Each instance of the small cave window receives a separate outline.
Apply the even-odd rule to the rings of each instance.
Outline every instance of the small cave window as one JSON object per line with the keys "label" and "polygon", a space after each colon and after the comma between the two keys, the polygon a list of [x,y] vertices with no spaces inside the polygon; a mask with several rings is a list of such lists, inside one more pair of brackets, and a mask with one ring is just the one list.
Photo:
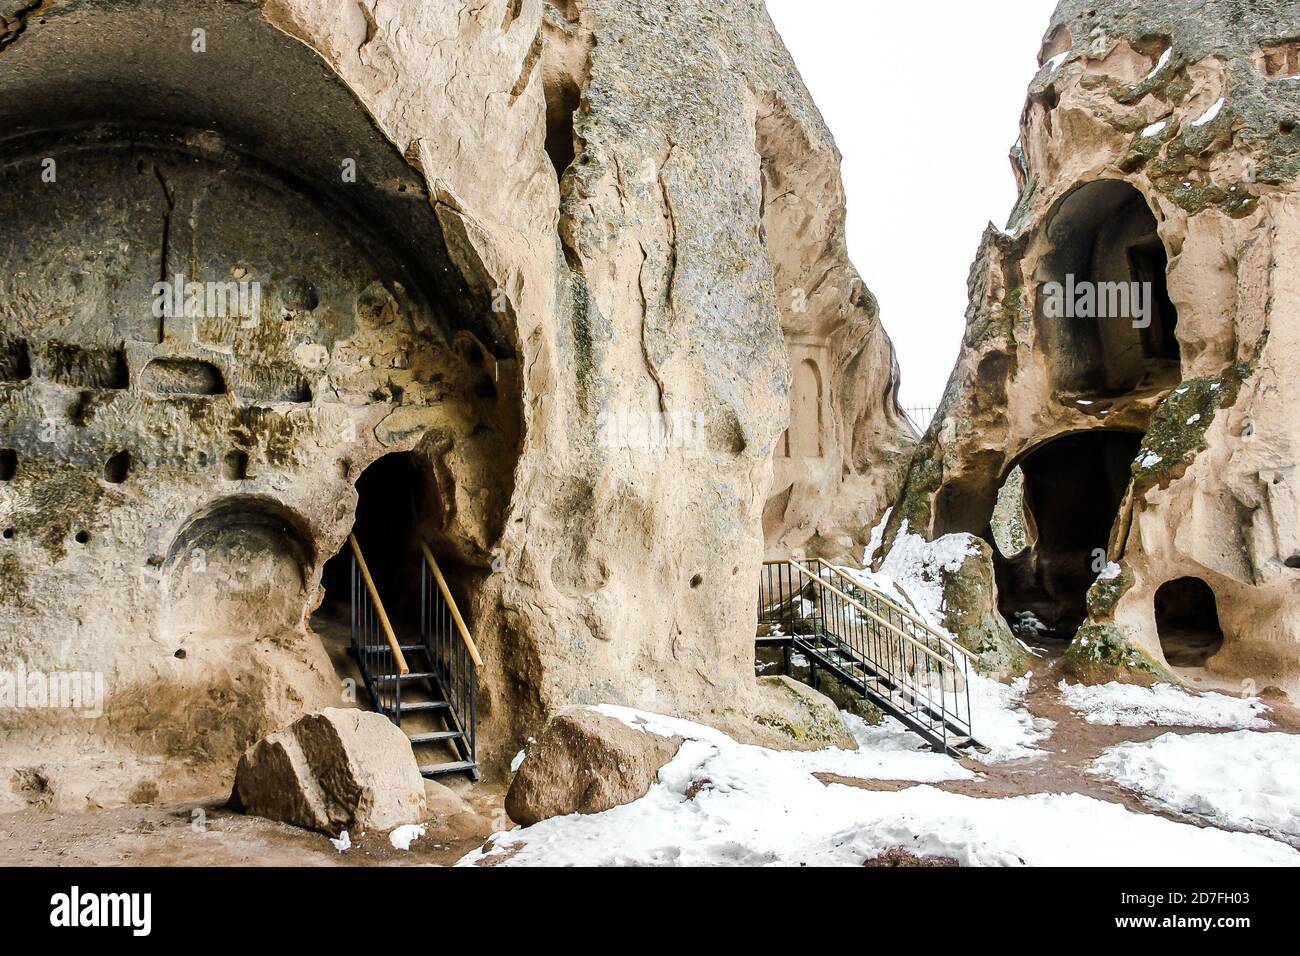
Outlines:
{"label": "small cave window", "polygon": [[575,160],[576,154],[574,115],[580,106],[581,91],[577,82],[566,73],[557,72],[554,76],[547,76],[544,82],[544,92],[546,108],[546,126],[545,149],[554,167],[557,178],[562,178],[565,171]]}
{"label": "small cave window", "polygon": [[249,459],[247,453],[241,450],[231,450],[224,456],[222,464],[222,471],[224,479],[234,481],[247,479]]}
{"label": "small cave window", "polygon": [[126,451],[121,451],[108,458],[104,468],[104,480],[110,483],[119,484],[125,481],[130,471],[131,465],[131,454]]}
{"label": "small cave window", "polygon": [[1154,606],[1157,630],[1163,652],[1168,665],[1175,667],[1202,667],[1221,648],[1224,636],[1219,619],[1215,594],[1207,582],[1195,577],[1184,577],[1163,583],[1154,596]]}

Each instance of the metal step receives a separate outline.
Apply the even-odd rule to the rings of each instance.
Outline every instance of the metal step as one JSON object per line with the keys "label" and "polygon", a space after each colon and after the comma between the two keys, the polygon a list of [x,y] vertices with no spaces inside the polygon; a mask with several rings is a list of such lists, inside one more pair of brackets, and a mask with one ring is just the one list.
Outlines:
{"label": "metal step", "polygon": [[423,766],[418,769],[423,777],[433,777],[451,773],[468,772],[477,780],[478,774],[476,761],[467,760],[457,761]]}
{"label": "metal step", "polygon": [[418,744],[445,741],[462,738],[464,736],[463,732],[456,730],[447,730],[443,731],[408,733],[407,735],[412,744]]}
{"label": "metal step", "polygon": [[450,705],[449,701],[425,701],[407,702],[403,701],[398,708],[401,713],[449,709]]}
{"label": "metal step", "polygon": [[391,682],[395,680],[398,681],[409,681],[425,679],[432,679],[439,676],[433,672],[416,671],[412,671],[403,675],[376,675],[371,679],[375,681]]}

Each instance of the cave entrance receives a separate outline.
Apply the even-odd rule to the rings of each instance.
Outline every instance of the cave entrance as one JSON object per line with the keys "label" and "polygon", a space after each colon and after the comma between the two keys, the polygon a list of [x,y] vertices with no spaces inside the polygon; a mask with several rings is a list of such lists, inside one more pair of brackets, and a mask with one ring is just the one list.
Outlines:
{"label": "cave entrance", "polygon": [[1130,465],[1139,450],[1142,434],[1135,431],[1105,430],[1065,434],[1039,445],[1020,458],[1007,473],[994,523],[1001,528],[994,536],[994,561],[1001,613],[1021,638],[1044,637],[1070,639],[1086,618],[1086,594],[1102,568],[1113,527],[1130,479]]}
{"label": "cave entrance", "polygon": [[1177,313],[1167,286],[1168,253],[1157,231],[1157,220],[1140,191],[1123,181],[1103,180],[1084,184],[1063,197],[1049,217],[1046,234],[1050,247],[1039,266],[1036,320],[1057,388],[1067,392],[1116,396],[1136,389],[1164,387],[1179,381],[1180,348],[1176,333]]}
{"label": "cave entrance", "polygon": [[[378,458],[356,480],[357,504],[352,534],[356,537],[389,617],[397,630],[419,626],[419,519],[423,511],[423,485],[417,461],[411,453],[394,453]],[[348,624],[350,614],[352,550],[347,542],[324,566],[321,583],[325,593],[321,611],[335,623]]]}
{"label": "cave entrance", "polygon": [[1154,595],[1154,608],[1158,635],[1166,661],[1172,667],[1203,667],[1222,646],[1224,636],[1219,620],[1215,594],[1206,582],[1196,577],[1185,577],[1164,582]]}

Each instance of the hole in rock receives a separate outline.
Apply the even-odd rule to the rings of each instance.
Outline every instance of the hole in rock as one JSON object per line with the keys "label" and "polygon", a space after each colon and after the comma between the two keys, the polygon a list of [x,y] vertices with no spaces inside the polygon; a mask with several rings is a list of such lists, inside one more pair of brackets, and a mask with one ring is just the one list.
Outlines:
{"label": "hole in rock", "polygon": [[1166,582],[1155,592],[1154,603],[1157,630],[1166,661],[1173,667],[1201,667],[1221,648],[1224,636],[1219,620],[1214,592],[1205,581],[1194,577],[1185,577]]}
{"label": "hole in rock", "polygon": [[[1141,433],[1113,430],[1069,433],[1036,446],[1016,463],[1021,471],[1020,512],[1023,530],[1021,550],[1008,558],[1000,544],[993,552],[1001,613],[1013,625],[1029,613],[1045,627],[1041,635],[1069,639],[1086,618],[1086,594],[1106,562],[1105,556],[1113,526],[1130,479],[1130,466],[1141,443]],[[1008,507],[1014,513],[1014,493],[1008,493]]]}
{"label": "hole in rock", "polygon": [[206,361],[186,359],[154,359],[147,364],[141,376],[141,388],[146,391],[163,395],[195,395],[206,396],[219,395],[225,393],[225,383],[220,370],[214,365]]}
{"label": "hole in rock", "polygon": [[0,381],[11,382],[26,381],[31,375],[31,370],[28,346],[25,341],[0,334]]}
{"label": "hole in rock", "polygon": [[1107,395],[1173,384],[1179,380],[1180,350],[1176,334],[1177,316],[1167,285],[1168,254],[1157,232],[1157,221],[1141,192],[1125,182],[1109,180],[1087,183],[1073,190],[1058,203],[1048,220],[1047,235],[1050,246],[1037,271],[1036,321],[1057,390]]}
{"label": "hole in rock", "polygon": [[546,125],[545,150],[551,161],[558,178],[562,178],[565,170],[571,165],[576,157],[574,115],[580,104],[581,93],[577,82],[564,72],[557,72],[544,78],[544,92],[546,107]]}
{"label": "hole in rock", "polygon": [[107,460],[104,469],[104,478],[107,482],[116,484],[124,482],[129,473],[131,465],[131,457],[128,451],[120,451]]}
{"label": "hole in rock", "polygon": [[15,536],[15,529],[11,527],[3,529],[3,538],[9,540],[13,539]]}
{"label": "hole in rock", "polygon": [[245,480],[248,476],[248,454],[240,450],[232,450],[223,457],[223,477],[227,480]]}
{"label": "hole in rock", "polygon": [[13,479],[16,473],[18,465],[18,460],[16,451],[12,449],[0,449],[0,481],[9,481]]}
{"label": "hole in rock", "polygon": [[90,539],[90,534],[82,529],[74,535],[75,542],[82,545],[89,543]]}

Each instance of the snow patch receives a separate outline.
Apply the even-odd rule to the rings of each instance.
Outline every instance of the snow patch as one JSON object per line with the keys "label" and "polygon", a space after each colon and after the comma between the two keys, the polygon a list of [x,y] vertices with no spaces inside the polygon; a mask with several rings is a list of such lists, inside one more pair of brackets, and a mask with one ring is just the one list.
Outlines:
{"label": "snow patch", "polygon": [[425,826],[417,824],[407,824],[395,828],[389,835],[389,841],[393,848],[404,851],[408,851],[415,840],[425,835]]}
{"label": "snow patch", "polygon": [[1173,47],[1169,46],[1161,55],[1157,63],[1145,79],[1149,80],[1153,78],[1168,64],[1173,52]]}
{"label": "snow patch", "polygon": [[1194,414],[1186,420],[1185,424],[1189,426],[1193,425],[1199,421],[1201,417],[1199,413],[1198,414]]}
{"label": "snow patch", "polygon": [[1140,135],[1143,137],[1150,137],[1155,136],[1162,132],[1168,125],[1168,120],[1161,120],[1144,128]]}
{"label": "snow patch", "polygon": [[1044,64],[1044,68],[1048,71],[1049,75],[1055,72],[1062,64],[1069,55],[1069,51],[1067,51],[1056,55],[1051,58]]}
{"label": "snow patch", "polygon": [[1221,97],[1203,114],[1197,119],[1192,121],[1191,125],[1194,127],[1201,127],[1207,124],[1216,118],[1225,103],[1225,97]]}
{"label": "snow patch", "polygon": [[1027,674],[1008,684],[1000,682],[992,678],[972,673],[970,677],[970,694],[971,724],[976,739],[990,750],[979,758],[984,762],[998,762],[1040,756],[1044,753],[1035,745],[1049,736],[1055,722],[1031,715],[1023,705],[1023,699],[1028,687],[1031,674]]}
{"label": "snow patch", "polygon": [[1269,709],[1257,698],[1241,699],[1218,693],[1192,694],[1172,684],[1163,683],[1148,687],[1115,682],[1094,686],[1072,685],[1062,681],[1058,686],[1065,704],[1083,715],[1089,723],[1116,726],[1177,726],[1234,729],[1263,729],[1271,725],[1262,715]]}
{"label": "snow patch", "polygon": [[1282,840],[1300,843],[1300,744],[1300,736],[1284,733],[1262,733],[1242,729],[1231,733],[1178,735],[1170,732],[1146,743],[1129,742],[1110,748],[1101,755],[1088,772],[1109,777],[1122,786],[1143,795],[1154,805],[1224,826],[1259,833]]}
{"label": "snow patch", "polygon": [[1138,459],[1137,463],[1140,468],[1149,468],[1160,463],[1162,460],[1161,456],[1152,451],[1147,451]]}
{"label": "snow patch", "polygon": [[864,553],[863,564],[868,567],[873,563],[875,556],[883,541],[883,537],[893,506],[886,509],[879,522],[873,527]]}
{"label": "snow patch", "polygon": [[683,735],[686,740],[646,795],[635,802],[597,814],[574,814],[497,834],[457,864],[472,865],[488,856],[501,865],[856,865],[899,845],[918,855],[950,857],[965,865],[1300,865],[1300,852],[1263,837],[1202,828],[1130,811],[1121,805],[1072,794],[1042,794],[1000,799],[967,797],[920,784],[893,792],[822,783],[811,774],[818,770],[897,780],[938,773],[947,780],[964,771],[954,760],[904,744],[899,730],[853,725],[861,746],[858,751],[780,752],[739,744],[720,732],[683,720],[605,705],[595,708],[646,732]]}
{"label": "snow patch", "polygon": [[1116,562],[1108,561],[1099,574],[1097,580],[1102,581],[1112,580],[1121,576],[1122,569]]}

